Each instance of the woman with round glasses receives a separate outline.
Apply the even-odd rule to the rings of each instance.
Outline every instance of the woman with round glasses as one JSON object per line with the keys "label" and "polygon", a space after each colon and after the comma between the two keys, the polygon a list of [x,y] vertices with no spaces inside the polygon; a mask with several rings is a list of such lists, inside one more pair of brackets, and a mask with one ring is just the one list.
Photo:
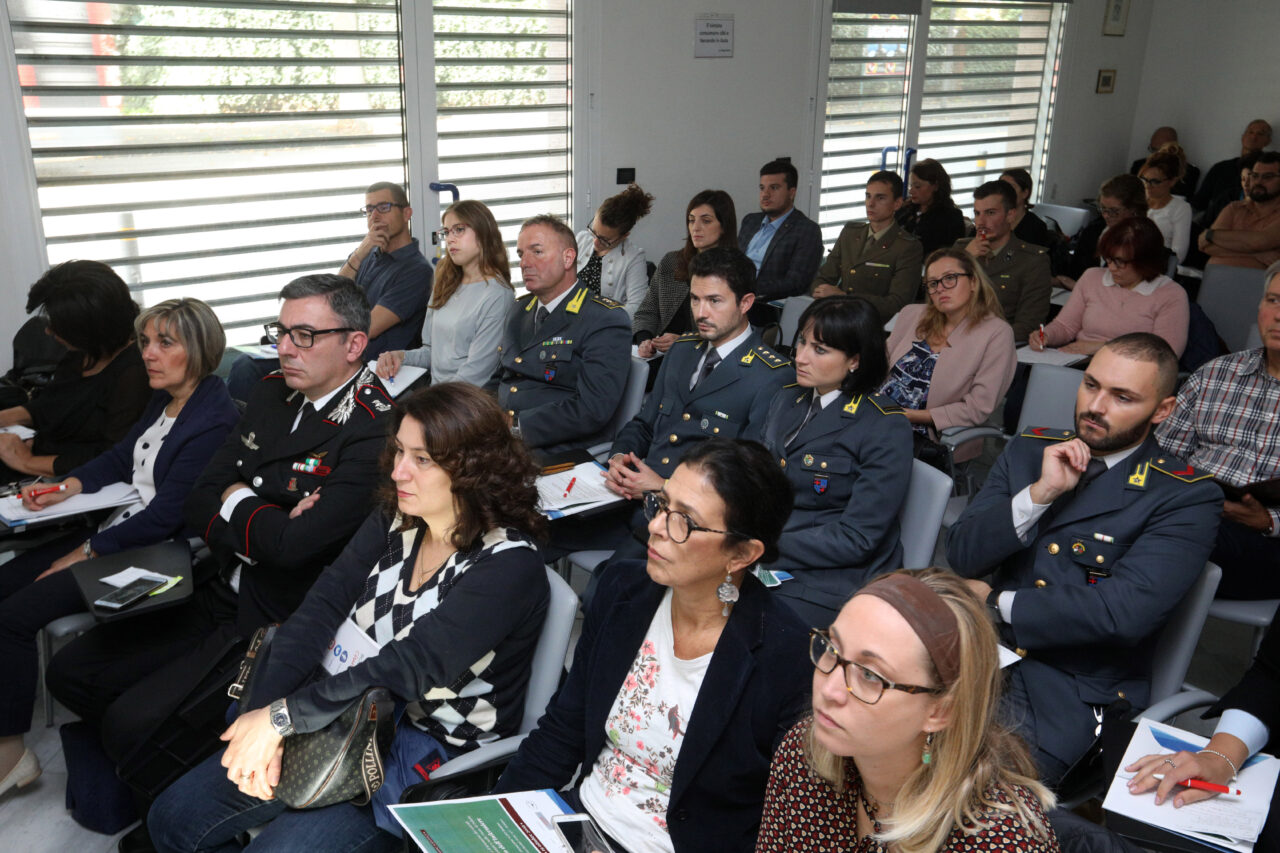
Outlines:
{"label": "woman with round glasses", "polygon": [[957,575],[935,569],[897,572],[873,579],[848,601],[828,630],[812,630],[809,656],[813,663],[812,715],[791,729],[774,758],[756,853],[789,853],[794,850],[914,853],[941,851],[1023,851],[1049,853],[1060,848],[1044,814],[1054,805],[1053,795],[1037,781],[1037,771],[1023,741],[996,721],[1002,691],[995,633],[984,608]]}
{"label": "woman with round glasses", "polygon": [[[999,301],[985,273],[965,251],[942,248],[927,257],[925,283],[929,302],[903,307],[888,341],[889,377],[879,391],[902,406],[915,431],[917,452],[928,456],[937,432],[951,427],[976,425],[987,421],[1013,380],[1016,358],[1012,329],[1005,320]],[[962,450],[955,455],[958,461],[968,458]]]}
{"label": "woman with round glasses", "polygon": [[1065,352],[1091,355],[1114,337],[1133,332],[1151,332],[1165,339],[1177,355],[1181,356],[1188,341],[1189,305],[1185,289],[1165,275],[1167,251],[1160,231],[1152,221],[1144,217],[1126,219],[1107,229],[1097,245],[1106,266],[1089,269],[1079,280],[1066,305],[1053,321],[1045,326],[1043,335],[1037,330],[1029,335],[1029,346],[1038,351],[1046,347],[1059,347]]}
{"label": "woman with round glasses", "polygon": [[631,242],[629,236],[637,221],[649,213],[654,197],[632,182],[623,191],[605,199],[596,212],[591,224],[577,235],[577,272],[579,283],[586,285],[593,291],[624,305],[630,317],[634,318],[649,289],[649,280],[644,249]]}
{"label": "woman with round glasses", "polygon": [[850,594],[865,577],[903,565],[898,516],[904,503],[912,465],[912,431],[898,404],[874,393],[887,375],[884,332],[878,312],[867,300],[842,295],[814,301],[800,317],[793,356],[798,387],[783,388],[774,396],[764,423],[762,441],[778,461],[791,486],[795,506],[778,544],[779,559],[767,568],[786,571],[791,577],[772,589],[810,625],[828,625]]}
{"label": "woman with round glasses", "polygon": [[422,346],[416,349],[386,351],[379,356],[375,372],[382,378],[393,381],[402,364],[429,369],[431,384],[459,381],[482,387],[492,383],[499,368],[502,341],[508,319],[515,307],[508,257],[499,228],[489,208],[477,200],[461,200],[446,208],[438,235],[447,252],[437,265],[434,284],[421,331]]}
{"label": "woman with round glasses", "polygon": [[1105,181],[1098,190],[1097,210],[1100,215],[1082,228],[1073,239],[1074,248],[1066,274],[1057,276],[1056,282],[1068,289],[1073,289],[1078,279],[1089,269],[1101,265],[1098,249],[1098,241],[1105,230],[1125,219],[1147,216],[1147,204],[1144,185],[1135,175],[1121,174]]}
{"label": "woman with round glasses", "polygon": [[805,709],[808,675],[801,666],[806,639],[804,626],[791,611],[772,597],[750,570],[756,563],[776,558],[777,541],[790,509],[789,487],[774,460],[756,443],[715,439],[702,443],[685,456],[661,491],[644,497],[649,534],[647,563],[620,561],[608,565],[589,607],[567,680],[498,782],[495,792],[562,787],[579,780],[564,796],[574,809],[587,811],[620,851],[750,850],[754,846],[770,759],[779,740]]}
{"label": "woman with round glasses", "polygon": [[1157,226],[1162,235],[1164,245],[1176,255],[1179,262],[1185,259],[1189,248],[1192,211],[1191,205],[1183,198],[1172,194],[1172,187],[1185,176],[1186,164],[1185,153],[1175,141],[1163,146],[1149,157],[1139,172],[1139,177],[1145,186],[1148,209],[1147,215]]}

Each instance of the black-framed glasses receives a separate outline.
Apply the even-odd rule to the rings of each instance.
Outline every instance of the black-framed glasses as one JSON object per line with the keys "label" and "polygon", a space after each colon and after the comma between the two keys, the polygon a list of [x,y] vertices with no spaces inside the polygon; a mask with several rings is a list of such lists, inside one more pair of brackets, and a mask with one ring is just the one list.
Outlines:
{"label": "black-framed glasses", "polygon": [[1154,186],[1171,180],[1171,178],[1162,178],[1140,177],[1139,179],[1147,186]]}
{"label": "black-framed glasses", "polygon": [[300,327],[288,328],[279,323],[264,324],[264,329],[268,339],[271,343],[276,344],[282,336],[287,335],[295,346],[302,349],[310,348],[314,345],[316,337],[327,334],[343,332],[352,332],[357,330],[349,327],[326,329],[311,329]]}
{"label": "black-framed glasses", "polygon": [[1255,172],[1251,172],[1249,177],[1251,181],[1255,182],[1262,181],[1268,181],[1280,177],[1280,172],[1259,173]]}
{"label": "black-framed glasses", "polygon": [[1100,206],[1096,208],[1100,214],[1105,218],[1109,218],[1120,217],[1126,214],[1126,209],[1121,207],[1104,207]]}
{"label": "black-framed glasses", "polygon": [[1117,269],[1123,269],[1127,267],[1132,263],[1132,259],[1126,258],[1108,257],[1099,258],[1106,267],[1113,267]]}
{"label": "black-framed glasses", "polygon": [[954,272],[945,274],[939,278],[925,281],[925,285],[927,292],[932,293],[940,289],[947,290],[953,289],[957,284],[960,277],[969,277],[969,274],[961,272]]}
{"label": "black-framed glasses", "polygon": [[435,232],[440,242],[445,242],[449,236],[460,237],[465,234],[468,228],[465,224],[456,224],[451,227],[443,227]]}
{"label": "black-framed glasses", "polygon": [[367,205],[358,209],[361,215],[367,216],[376,211],[383,214],[389,213],[393,207],[403,209],[409,205],[393,202],[385,201]]}
{"label": "black-framed glasses", "polygon": [[896,690],[911,694],[929,694],[936,695],[944,692],[943,688],[894,683],[865,666],[841,657],[832,643],[827,631],[813,627],[810,631],[810,657],[815,668],[824,675],[832,673],[838,665],[844,668],[846,689],[855,698],[869,705],[873,705],[880,701],[886,689]]}
{"label": "black-framed glasses", "polygon": [[660,513],[666,513],[666,532],[669,539],[676,544],[684,544],[694,532],[702,531],[747,539],[752,538],[727,530],[719,530],[699,525],[685,512],[671,509],[668,500],[661,492],[649,491],[643,495],[643,510],[646,520],[652,520]]}
{"label": "black-framed glasses", "polygon": [[588,224],[587,229],[594,239],[599,242],[602,247],[606,248],[611,248],[620,242],[624,238],[621,236],[611,240],[599,234]]}

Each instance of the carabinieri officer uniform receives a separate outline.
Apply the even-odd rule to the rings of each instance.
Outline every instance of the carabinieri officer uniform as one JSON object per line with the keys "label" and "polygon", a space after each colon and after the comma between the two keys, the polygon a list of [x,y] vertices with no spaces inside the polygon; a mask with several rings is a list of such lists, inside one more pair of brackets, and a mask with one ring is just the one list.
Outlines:
{"label": "carabinieri officer uniform", "polygon": [[587,287],[575,284],[539,324],[538,317],[543,306],[533,294],[526,296],[511,317],[501,354],[499,404],[510,414],[527,446],[553,452],[586,447],[611,437],[603,434],[619,405],[630,370],[631,323],[624,305],[593,293]]}
{"label": "carabinieri officer uniform", "polygon": [[[1019,725],[1029,744],[1062,763],[1061,771],[1078,759],[1093,741],[1103,707],[1122,697],[1139,709],[1148,705],[1154,650],[1161,629],[1204,568],[1215,539],[1223,493],[1207,473],[1161,451],[1153,435],[1086,485],[1059,497],[1020,540],[1015,527],[1011,500],[1040,476],[1046,442],[1070,440],[1074,432],[1036,426],[1013,440],[999,457],[983,487],[948,533],[947,554],[954,571],[967,578],[981,577],[994,570],[990,603],[1004,642],[1024,658],[1009,673],[1025,685],[1025,701],[1031,707]],[[1014,591],[1009,623],[1003,622],[998,600],[1002,591]]]}
{"label": "carabinieri officer uniform", "polygon": [[696,333],[677,338],[662,361],[655,385],[642,411],[619,431],[609,454],[634,453],[663,478],[669,477],[686,453],[699,442],[712,438],[760,440],[768,407],[776,391],[796,379],[790,360],[779,356],[762,343],[759,332],[752,328],[747,338],[691,389],[710,344]]}
{"label": "carabinieri officer uniform", "polygon": [[847,598],[867,579],[880,572],[901,568],[902,553],[898,516],[905,501],[912,469],[912,430],[900,407],[888,397],[868,394],[852,396],[836,390],[824,396],[822,409],[810,414],[815,391],[789,385],[774,396],[764,426],[763,442],[776,458],[792,487],[795,505],[779,541],[780,558],[765,568],[790,574],[791,578],[772,588],[812,627],[828,627]]}

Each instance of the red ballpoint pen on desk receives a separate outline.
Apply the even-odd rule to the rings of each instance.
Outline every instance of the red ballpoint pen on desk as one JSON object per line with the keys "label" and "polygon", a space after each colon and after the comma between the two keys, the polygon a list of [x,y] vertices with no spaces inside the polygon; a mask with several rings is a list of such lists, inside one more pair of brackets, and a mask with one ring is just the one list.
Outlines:
{"label": "red ballpoint pen on desk", "polygon": [[576,483],[576,476],[571,478],[571,479],[562,497],[568,498],[570,492]]}
{"label": "red ballpoint pen on desk", "polygon": [[67,487],[65,483],[41,489],[34,489],[28,496],[33,498],[44,495],[59,493],[65,491]]}
{"label": "red ballpoint pen on desk", "polygon": [[[1212,792],[1222,795],[1233,796],[1243,796],[1243,792],[1239,789],[1233,789],[1227,786],[1217,784],[1198,779],[1192,778],[1180,781],[1176,784],[1185,787]],[[1153,778],[1161,781],[1165,778],[1164,774],[1153,774]]]}
{"label": "red ballpoint pen on desk", "polygon": [[1039,324],[1039,331],[1040,339],[1042,350],[1045,345],[1045,335],[1044,324]]}

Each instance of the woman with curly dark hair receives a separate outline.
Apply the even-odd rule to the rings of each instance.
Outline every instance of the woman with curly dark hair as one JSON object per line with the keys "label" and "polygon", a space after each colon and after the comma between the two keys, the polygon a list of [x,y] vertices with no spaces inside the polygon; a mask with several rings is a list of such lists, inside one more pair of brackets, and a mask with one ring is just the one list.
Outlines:
{"label": "woman with curly dark hair", "polygon": [[[550,596],[545,573],[534,539],[545,525],[537,510],[536,467],[491,397],[465,383],[442,383],[408,396],[396,411],[386,467],[391,485],[381,493],[378,506],[335,562],[324,571],[294,614],[278,629],[241,714],[222,736],[229,745],[173,784],[153,805],[148,822],[154,845],[163,852],[220,849],[250,827],[270,822],[255,844],[310,850],[399,850],[399,830],[385,806],[397,802],[416,765],[451,757],[518,731],[531,662]],[[386,781],[369,806],[348,803],[304,811],[290,810],[273,797],[285,737],[322,729],[370,687],[386,687],[404,707],[386,769]],[[330,664],[317,680],[318,662],[335,638],[362,655],[342,671]]]}

